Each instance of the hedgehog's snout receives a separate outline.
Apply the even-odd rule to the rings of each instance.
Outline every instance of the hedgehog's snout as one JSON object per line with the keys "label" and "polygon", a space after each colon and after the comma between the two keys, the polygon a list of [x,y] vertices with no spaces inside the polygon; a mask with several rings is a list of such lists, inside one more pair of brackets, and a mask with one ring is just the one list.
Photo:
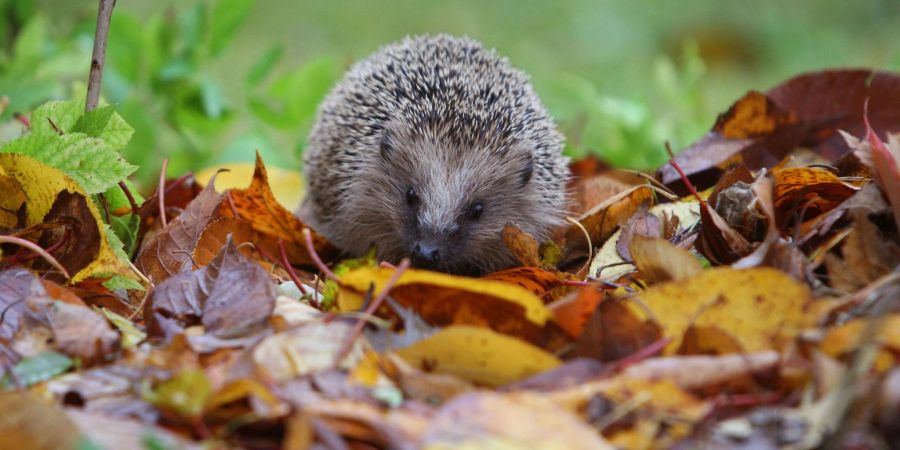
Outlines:
{"label": "hedgehog's snout", "polygon": [[414,267],[429,269],[434,269],[439,265],[441,258],[439,246],[433,243],[423,242],[419,242],[414,247],[411,257],[411,261]]}

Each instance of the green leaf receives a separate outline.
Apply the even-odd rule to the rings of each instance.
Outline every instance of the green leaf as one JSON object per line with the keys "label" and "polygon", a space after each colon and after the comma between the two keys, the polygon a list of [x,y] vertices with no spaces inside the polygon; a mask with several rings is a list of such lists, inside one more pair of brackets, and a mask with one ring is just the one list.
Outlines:
{"label": "green leaf", "polygon": [[257,86],[271,71],[274,67],[281,59],[284,53],[284,47],[280,44],[279,44],[272,47],[257,60],[248,72],[246,79],[246,84],[250,86]]}
{"label": "green leaf", "polygon": [[[104,194],[111,210],[114,211],[126,207],[130,209],[131,205],[126,195],[120,186],[116,185],[107,190]],[[131,180],[123,180],[126,186],[132,194],[133,197],[137,206],[141,206],[145,200]]]}
{"label": "green leaf", "polygon": [[253,5],[253,0],[220,0],[212,7],[209,24],[210,54],[213,56],[218,56],[230,42],[233,38],[237,31],[246,19]]}
{"label": "green leaf", "polygon": [[138,281],[131,278],[120,275],[112,275],[109,279],[100,284],[105,287],[111,290],[117,290],[121,289],[130,290],[147,291]]}
{"label": "green leaf", "polygon": [[66,134],[71,132],[76,123],[84,113],[84,101],[74,100],[67,101],[53,101],[47,102],[36,108],[31,115],[31,128],[33,133],[45,132],[47,133],[58,134],[58,130]]}
{"label": "green leaf", "polygon": [[320,103],[336,80],[338,75],[338,67],[336,61],[330,58],[320,58],[309,63],[297,70],[286,74],[276,80],[271,86],[267,95],[251,98],[250,103],[251,110],[261,119],[276,127],[284,129],[291,129],[302,128],[310,124]]}
{"label": "green leaf", "polygon": [[128,163],[102,140],[88,136],[82,133],[73,133],[60,136],[56,134],[33,132],[0,146],[0,152],[17,153],[26,155],[46,164],[64,171],[83,187],[88,194],[104,192],[135,171],[137,168]]}
{"label": "green leaf", "polygon": [[[132,321],[110,310],[103,308],[101,310],[105,317],[119,330],[122,335],[121,343],[123,348],[128,349],[135,347],[146,339],[147,334],[136,327]],[[125,280],[132,281],[131,279],[123,277],[117,277]],[[105,281],[103,285],[109,288]],[[116,278],[115,276],[108,281]]]}
{"label": "green leaf", "polygon": [[125,147],[133,134],[134,129],[126,123],[124,119],[110,106],[104,106],[86,113],[78,119],[72,128],[71,132],[78,132],[87,134],[89,136],[99,138],[105,141],[113,150],[119,150]]}
{"label": "green leaf", "polygon": [[105,228],[107,239],[112,251],[117,257],[123,261],[129,261],[130,259],[126,253],[124,249],[124,244],[119,238],[117,234],[112,230],[111,226],[107,224],[103,224]]}
{"label": "green leaf", "polygon": [[[52,351],[47,351],[32,357],[23,359],[12,368],[12,372],[20,384],[25,387],[50,379],[69,370],[73,365],[73,360],[63,354]],[[10,378],[4,377],[2,383],[5,387],[10,384]]]}
{"label": "green leaf", "polygon": [[147,400],[161,408],[186,418],[195,419],[200,417],[206,404],[212,395],[212,386],[205,373],[199,369],[187,369],[180,372],[174,377],[160,384],[151,392],[147,394]]}

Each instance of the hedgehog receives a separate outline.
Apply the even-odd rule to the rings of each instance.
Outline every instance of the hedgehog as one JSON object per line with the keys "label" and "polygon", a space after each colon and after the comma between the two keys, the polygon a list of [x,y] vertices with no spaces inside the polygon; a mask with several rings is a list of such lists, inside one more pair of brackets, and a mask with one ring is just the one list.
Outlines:
{"label": "hedgehog", "polygon": [[460,274],[482,274],[513,266],[517,261],[503,242],[502,229],[512,223],[542,242],[564,220],[569,159],[563,155],[563,137],[532,87],[528,77],[493,50],[489,50],[473,39],[443,35],[412,36],[384,47],[352,66],[321,103],[304,151],[304,174],[308,184],[306,197],[300,209],[301,217],[349,255],[363,255],[374,246],[379,259],[395,263],[408,256],[414,267]]}

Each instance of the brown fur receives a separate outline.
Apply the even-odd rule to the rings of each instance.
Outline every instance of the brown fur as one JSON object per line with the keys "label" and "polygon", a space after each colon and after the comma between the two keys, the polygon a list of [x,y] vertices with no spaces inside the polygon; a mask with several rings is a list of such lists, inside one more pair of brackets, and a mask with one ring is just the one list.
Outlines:
{"label": "brown fur", "polygon": [[[310,191],[303,208],[305,218],[337,245],[352,254],[361,254],[376,245],[380,258],[394,262],[411,253],[417,242],[438,242],[442,257],[437,269],[451,272],[478,273],[501,269],[516,262],[502,243],[501,230],[510,221],[542,240],[553,226],[560,224],[565,205],[564,185],[568,174],[566,157],[561,156],[562,138],[528,82],[528,78],[495,53],[484,49],[475,41],[442,35],[411,38],[383,48],[351,69],[322,104],[305,155],[305,171]],[[469,213],[475,201],[483,203],[483,214],[475,220]],[[405,194],[413,188],[419,201],[411,207]]]}

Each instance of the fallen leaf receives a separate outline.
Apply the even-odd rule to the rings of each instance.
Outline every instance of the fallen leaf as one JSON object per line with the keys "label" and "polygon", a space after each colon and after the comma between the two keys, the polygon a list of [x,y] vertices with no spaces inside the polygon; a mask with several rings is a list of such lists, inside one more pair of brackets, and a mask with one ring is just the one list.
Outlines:
{"label": "fallen leaf", "polygon": [[181,214],[168,224],[167,228],[143,243],[136,260],[135,264],[148,279],[157,284],[178,273],[190,270],[192,265],[191,255],[198,242],[200,235],[223,200],[223,196],[215,192],[213,179],[209,185],[193,200]]}
{"label": "fallen leaf", "polygon": [[[408,347],[396,350],[396,353],[410,364],[423,370],[452,374],[473,382],[494,387],[510,383],[553,368],[560,364],[559,359],[539,348],[517,339],[497,333],[487,328],[459,325],[454,325],[443,328],[431,336]],[[508,356],[515,355],[515,359]]]}
{"label": "fallen leaf", "polygon": [[5,412],[0,417],[0,446],[0,450],[74,450],[79,440],[79,434],[78,430],[58,406],[49,404],[35,395],[27,392],[7,391],[0,393],[0,409]]}
{"label": "fallen leaf", "polygon": [[632,240],[630,250],[635,265],[643,278],[651,284],[670,281],[676,281],[689,278],[704,271],[698,259],[685,250],[670,243],[665,239],[635,235]]}
{"label": "fallen leaf", "polygon": [[[657,285],[637,294],[638,302],[629,302],[628,306],[638,317],[651,318],[663,327],[664,336],[674,338],[665,350],[665,354],[672,354],[679,350],[686,332],[692,327],[716,328],[734,339],[744,352],[783,349],[804,326],[811,325],[815,319],[804,315],[811,301],[811,295],[807,287],[782,272],[767,268],[738,270],[727,268],[705,270],[697,276],[679,281]],[[713,340],[708,348],[717,348]]]}
{"label": "fallen leaf", "polygon": [[[489,327],[501,333],[522,338],[531,343],[546,343],[558,338],[558,334],[546,326],[552,314],[538,297],[524,288],[506,282],[462,277],[420,270],[411,269],[404,272],[391,290],[391,297],[402,306],[414,310],[429,324],[435,326],[460,325],[476,325]],[[363,304],[364,293],[373,287],[373,292],[379,292],[394,273],[394,269],[384,268],[362,267],[341,275],[342,288],[337,299],[340,311],[358,311]]]}
{"label": "fallen leaf", "polygon": [[536,395],[526,394],[512,396],[486,392],[461,395],[443,406],[433,418],[423,438],[423,446],[432,449],[471,449],[492,448],[515,449],[562,449],[579,450],[584,449],[601,450],[614,448],[574,414]]}

